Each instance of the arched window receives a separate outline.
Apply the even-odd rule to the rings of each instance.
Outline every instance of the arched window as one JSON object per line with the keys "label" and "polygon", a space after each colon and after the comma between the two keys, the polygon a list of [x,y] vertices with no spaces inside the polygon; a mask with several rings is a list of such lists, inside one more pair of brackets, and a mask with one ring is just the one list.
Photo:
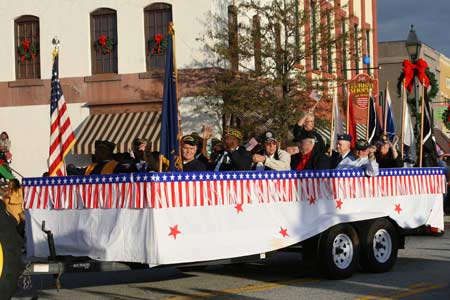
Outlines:
{"label": "arched window", "polygon": [[167,35],[169,22],[172,22],[172,7],[170,4],[162,3],[155,3],[144,8],[144,23],[145,29],[146,51],[146,67],[147,71],[157,69],[163,69],[165,65],[166,44],[165,40]]}
{"label": "arched window", "polygon": [[16,79],[40,79],[40,61],[39,44],[40,40],[39,25],[39,18],[30,15],[20,17],[15,20],[14,25],[16,56],[15,54],[16,64]]}
{"label": "arched window", "polygon": [[92,57],[92,74],[113,73],[118,73],[118,63],[117,61],[118,57],[117,22],[117,15],[115,10],[106,8],[100,8],[91,13],[90,17],[91,21],[91,39],[92,51],[91,49]]}

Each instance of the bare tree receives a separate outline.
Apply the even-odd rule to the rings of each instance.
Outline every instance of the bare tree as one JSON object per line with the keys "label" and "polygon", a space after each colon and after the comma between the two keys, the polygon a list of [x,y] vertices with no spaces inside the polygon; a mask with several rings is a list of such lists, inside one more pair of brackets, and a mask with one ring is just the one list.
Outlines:
{"label": "bare tree", "polygon": [[[211,16],[210,25],[203,40],[208,51],[214,53],[217,60],[215,64],[225,67],[215,77],[214,83],[206,89],[207,94],[221,97],[224,101],[223,112],[227,115],[226,122],[235,123],[252,136],[269,127],[286,140],[288,133],[288,127],[298,119],[299,113],[313,106],[314,102],[309,96],[311,90],[327,91],[331,76],[321,76],[325,73],[330,74],[335,72],[338,65],[336,51],[345,51],[350,47],[338,47],[348,39],[345,34],[336,35],[334,30],[335,24],[335,15],[332,7],[322,0],[310,1],[311,6],[302,9],[298,0],[274,0],[270,1],[248,0],[240,0],[238,6],[229,6],[227,17],[216,15]],[[329,97],[324,97],[322,109],[329,107]],[[346,22],[343,18],[338,22]],[[311,68],[316,70],[313,75]],[[334,76],[334,82],[339,80]]]}

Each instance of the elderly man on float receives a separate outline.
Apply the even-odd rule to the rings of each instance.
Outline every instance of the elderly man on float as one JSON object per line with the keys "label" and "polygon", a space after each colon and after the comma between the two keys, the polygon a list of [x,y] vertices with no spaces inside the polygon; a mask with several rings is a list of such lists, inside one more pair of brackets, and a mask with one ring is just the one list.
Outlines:
{"label": "elderly man on float", "polygon": [[263,136],[262,141],[264,145],[264,150],[260,153],[254,154],[252,158],[254,163],[253,169],[258,171],[269,170],[275,170],[279,171],[286,170],[290,170],[290,165],[291,157],[286,151],[279,149],[279,142],[272,131],[266,131]]}
{"label": "elderly man on float", "polygon": [[377,176],[379,173],[379,165],[376,160],[375,155],[376,148],[374,146],[370,146],[367,141],[363,139],[359,139],[357,142],[355,147],[356,159],[352,161],[345,164],[339,165],[337,169],[343,169],[362,168],[367,176]]}
{"label": "elderly man on float", "polygon": [[347,136],[341,135],[341,140],[338,136],[338,142],[337,146],[338,152],[342,158],[335,168],[336,169],[349,169],[362,168],[364,171],[366,176],[377,176],[379,172],[379,166],[376,160],[374,152],[376,151],[375,147],[370,147],[367,141],[363,139],[359,139],[356,144],[355,149],[355,156],[350,151],[351,136],[349,141]]}

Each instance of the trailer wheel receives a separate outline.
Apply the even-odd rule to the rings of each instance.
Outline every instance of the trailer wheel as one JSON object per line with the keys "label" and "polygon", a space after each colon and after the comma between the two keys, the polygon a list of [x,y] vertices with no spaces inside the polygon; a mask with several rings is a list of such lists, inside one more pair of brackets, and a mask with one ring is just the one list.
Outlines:
{"label": "trailer wheel", "polygon": [[385,272],[389,271],[394,265],[396,261],[398,252],[398,233],[395,227],[389,220],[382,218],[375,220],[367,225],[362,232],[361,256],[360,263],[363,270],[376,273]]}
{"label": "trailer wheel", "polygon": [[348,224],[339,224],[329,229],[325,232],[322,235],[320,243],[319,256],[318,261],[320,270],[324,275],[330,279],[344,279],[350,277],[356,270],[358,265],[359,251],[359,241],[358,236],[354,228]]}
{"label": "trailer wheel", "polygon": [[0,201],[0,294],[2,299],[10,299],[15,293],[17,286],[17,280],[21,271],[21,261],[20,240],[16,230],[15,220],[7,214],[4,209],[4,205],[2,201]]}

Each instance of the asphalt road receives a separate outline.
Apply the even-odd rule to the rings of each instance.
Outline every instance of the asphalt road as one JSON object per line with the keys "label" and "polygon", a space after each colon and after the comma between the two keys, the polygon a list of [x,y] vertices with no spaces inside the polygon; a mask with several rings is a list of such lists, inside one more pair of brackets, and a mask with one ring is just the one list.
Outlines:
{"label": "asphalt road", "polygon": [[44,299],[66,300],[71,299],[96,300],[104,299],[125,300],[136,300],[153,299],[176,300],[207,299],[215,300],[236,299],[244,300],[253,299],[350,299],[367,300],[378,299],[383,300],[392,299],[431,300],[450,299],[450,218],[446,217],[446,234],[440,237],[422,236],[408,237],[405,250],[400,250],[397,263],[391,272],[379,274],[358,273],[346,280],[332,281],[320,278],[313,268],[300,263],[300,255],[293,253],[281,253],[261,263],[225,266],[210,266],[201,271],[182,272],[175,268],[164,268],[117,272],[80,274],[65,274],[62,279],[62,289],[58,292],[54,287],[50,276],[42,276],[33,278],[33,289],[26,291],[19,291],[14,300],[30,299],[34,296]]}

